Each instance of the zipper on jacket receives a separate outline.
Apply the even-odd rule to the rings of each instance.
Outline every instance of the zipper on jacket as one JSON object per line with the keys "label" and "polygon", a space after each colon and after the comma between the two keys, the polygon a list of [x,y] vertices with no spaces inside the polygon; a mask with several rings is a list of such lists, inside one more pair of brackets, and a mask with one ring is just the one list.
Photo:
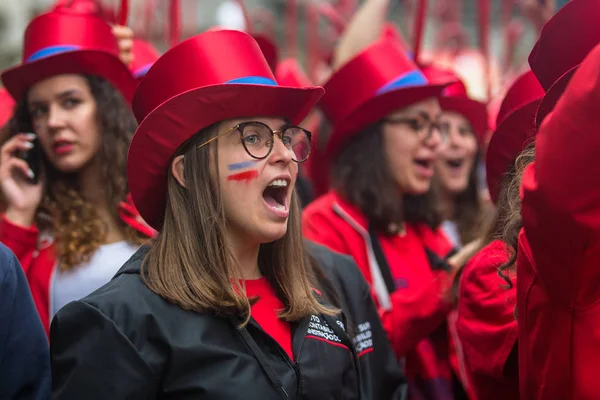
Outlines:
{"label": "zipper on jacket", "polygon": [[[263,352],[251,336],[246,327],[238,329],[234,318],[234,324],[244,340],[254,355],[273,385],[280,390],[283,396],[287,399],[289,395],[285,389],[284,385],[279,376],[270,364]],[[250,323],[261,331],[278,346],[280,354],[283,350],[284,359],[291,365],[291,360],[287,354],[275,340],[269,335],[251,318]],[[295,372],[295,374],[297,369],[293,368]]]}

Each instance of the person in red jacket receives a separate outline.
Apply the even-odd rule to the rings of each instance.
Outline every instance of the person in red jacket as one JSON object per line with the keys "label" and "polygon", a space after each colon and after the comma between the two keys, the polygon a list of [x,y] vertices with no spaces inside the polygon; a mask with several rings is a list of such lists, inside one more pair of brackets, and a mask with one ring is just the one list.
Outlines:
{"label": "person in red jacket", "polygon": [[468,375],[476,398],[488,400],[519,399],[517,353],[517,323],[514,313],[516,302],[516,276],[511,272],[503,279],[498,273],[500,269],[509,264],[509,247],[504,244],[501,239],[506,228],[516,232],[521,228],[520,220],[508,227],[505,224],[510,214],[519,212],[518,205],[511,200],[517,198],[523,170],[533,159],[534,122],[536,111],[544,92],[533,72],[529,71],[519,77],[508,90],[497,117],[496,129],[489,144],[486,160],[487,179],[491,198],[498,209],[485,239],[485,246],[462,269],[459,279],[457,330]]}
{"label": "person in red jacket", "polygon": [[[600,102],[600,32],[596,17],[600,12],[600,0],[574,0],[566,4],[546,25],[530,57],[530,65],[542,83],[555,79],[541,103],[536,121],[541,124],[536,140],[536,161],[525,170],[521,191],[523,228],[518,239],[517,270],[517,313],[519,321],[519,361],[520,391],[522,399],[596,399],[600,392],[600,384],[595,374],[600,356],[598,269],[600,254],[598,243],[600,228],[600,191],[598,187],[600,143],[600,114],[597,107]],[[557,54],[559,62],[548,64]]]}
{"label": "person in red jacket", "polygon": [[[303,213],[303,232],[306,237],[342,253],[352,255],[370,284],[393,347],[398,357],[405,357],[410,394],[413,399],[447,399],[453,392],[453,376],[449,362],[449,339],[445,321],[451,306],[445,295],[452,281],[453,271],[442,260],[452,249],[452,245],[437,227],[439,220],[433,209],[433,203],[429,192],[436,152],[446,137],[437,124],[440,109],[437,98],[446,85],[431,85],[408,57],[400,43],[390,39],[379,39],[338,69],[325,85],[326,94],[319,105],[333,127],[327,146],[328,157],[332,160],[332,190],[309,205]],[[353,84],[360,76],[360,85]]]}
{"label": "person in red jacket", "polygon": [[10,124],[13,136],[0,149],[0,184],[7,208],[0,222],[0,240],[16,254],[27,276],[37,308],[46,330],[55,312],[69,302],[85,296],[109,280],[151,232],[138,217],[134,207],[127,203],[128,186],[126,172],[127,149],[136,124],[127,102],[132,96],[137,83],[119,57],[118,45],[109,25],[97,15],[60,6],[34,19],[25,32],[23,63],[2,73],[2,79],[6,88],[18,104]]}

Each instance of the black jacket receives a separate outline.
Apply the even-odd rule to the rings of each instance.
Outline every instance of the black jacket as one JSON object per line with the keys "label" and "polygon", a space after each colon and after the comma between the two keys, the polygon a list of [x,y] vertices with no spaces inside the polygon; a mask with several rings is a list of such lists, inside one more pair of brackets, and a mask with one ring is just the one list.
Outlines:
{"label": "black jacket", "polygon": [[292,326],[293,363],[281,347],[252,320],[246,330],[237,330],[235,321],[220,316],[185,311],[150,291],[139,276],[141,261],[147,249],[142,247],[108,284],[81,300],[67,305],[54,317],[51,327],[52,396],[56,399],[116,400],[127,399],[261,400],[300,399],[364,399],[360,394],[359,363],[354,347],[344,329],[341,319],[319,315],[303,319]]}
{"label": "black jacket", "polygon": [[[320,266],[325,276],[332,285],[337,295],[331,302],[341,309],[346,316],[347,330],[355,345],[359,360],[361,375],[361,386],[364,399],[383,400],[395,400],[406,399],[406,385],[402,369],[398,363],[381,322],[378,312],[370,292],[370,288],[352,257],[336,253],[325,247],[306,240],[307,249]],[[326,293],[322,294],[327,297]]]}

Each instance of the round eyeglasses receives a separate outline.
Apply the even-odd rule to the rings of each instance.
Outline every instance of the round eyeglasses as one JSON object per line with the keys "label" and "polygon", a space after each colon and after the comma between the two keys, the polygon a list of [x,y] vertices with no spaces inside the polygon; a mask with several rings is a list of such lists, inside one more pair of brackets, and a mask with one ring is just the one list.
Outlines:
{"label": "round eyeglasses", "polygon": [[302,163],[310,157],[311,143],[311,132],[300,127],[294,126],[285,126],[279,130],[273,130],[267,125],[261,122],[255,121],[251,121],[238,124],[226,131],[221,133],[198,146],[200,148],[217,139],[222,136],[234,131],[239,131],[241,142],[246,152],[252,157],[256,159],[264,159],[270,155],[274,145],[274,136],[277,135],[288,150],[292,152],[292,160],[298,163]]}
{"label": "round eyeglasses", "polygon": [[449,134],[449,129],[447,125],[442,125],[437,122],[424,118],[397,117],[395,118],[384,118],[383,122],[391,124],[404,124],[410,127],[417,135],[420,141],[428,141],[433,135],[434,131],[439,132],[441,144],[444,145],[448,142]]}

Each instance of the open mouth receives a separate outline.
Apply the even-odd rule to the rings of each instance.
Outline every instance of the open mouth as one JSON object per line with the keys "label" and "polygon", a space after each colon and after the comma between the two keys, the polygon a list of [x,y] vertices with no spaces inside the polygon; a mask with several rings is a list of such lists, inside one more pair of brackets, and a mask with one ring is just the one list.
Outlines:
{"label": "open mouth", "polygon": [[263,192],[263,197],[265,202],[269,207],[273,209],[282,211],[287,210],[286,200],[289,188],[289,182],[285,179],[276,179],[271,182]]}
{"label": "open mouth", "polygon": [[430,168],[432,165],[431,161],[426,159],[416,159],[414,160],[415,164],[416,164],[424,168]]}
{"label": "open mouth", "polygon": [[458,159],[450,159],[446,160],[447,165],[452,168],[461,168],[464,163],[464,159],[460,158]]}

